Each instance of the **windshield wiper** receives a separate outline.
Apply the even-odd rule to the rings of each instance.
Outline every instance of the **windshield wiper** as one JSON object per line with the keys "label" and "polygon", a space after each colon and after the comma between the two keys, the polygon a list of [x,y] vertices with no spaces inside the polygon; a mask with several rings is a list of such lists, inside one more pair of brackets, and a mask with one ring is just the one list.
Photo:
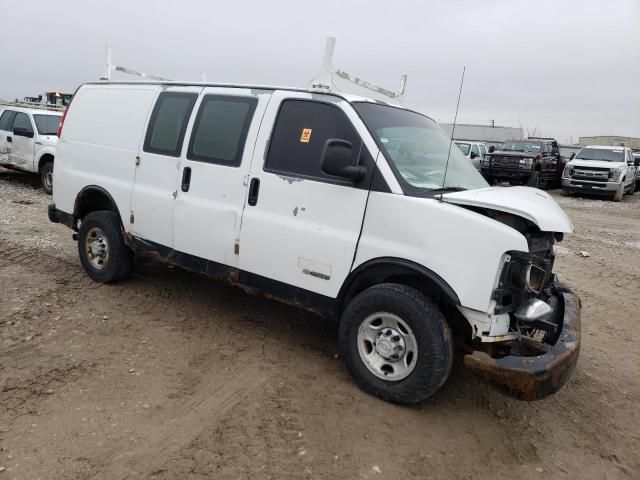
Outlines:
{"label": "windshield wiper", "polygon": [[465,191],[468,189],[461,187],[455,187],[451,186],[449,187],[439,188],[430,190],[429,192],[432,193],[443,193],[452,192]]}

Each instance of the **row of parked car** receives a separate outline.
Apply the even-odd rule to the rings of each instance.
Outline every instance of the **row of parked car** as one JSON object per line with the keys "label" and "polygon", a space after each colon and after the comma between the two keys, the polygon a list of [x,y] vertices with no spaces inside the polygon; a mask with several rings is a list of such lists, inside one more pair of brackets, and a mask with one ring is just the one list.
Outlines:
{"label": "row of parked car", "polygon": [[563,192],[568,195],[583,193],[609,196],[615,201],[621,201],[625,194],[632,194],[640,189],[640,152],[633,152],[630,148],[622,146],[587,146],[568,158],[562,157],[557,141],[550,139],[509,140],[496,149],[480,142],[454,141],[461,151],[492,185],[500,182],[541,188],[561,187]]}

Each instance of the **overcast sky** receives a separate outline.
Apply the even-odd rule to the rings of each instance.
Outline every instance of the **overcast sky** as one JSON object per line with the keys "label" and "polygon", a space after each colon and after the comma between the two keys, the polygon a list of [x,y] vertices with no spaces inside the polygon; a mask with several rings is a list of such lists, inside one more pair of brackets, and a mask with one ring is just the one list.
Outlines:
{"label": "overcast sky", "polygon": [[[22,98],[53,90],[73,91],[82,82],[95,80],[104,73],[106,44],[113,45],[113,63],[177,80],[198,80],[204,70],[209,81],[303,86],[318,73],[327,35],[337,36],[334,66],[390,89],[397,89],[401,73],[409,74],[405,104],[445,123],[453,120],[462,66],[467,69],[458,123],[478,123],[525,127],[531,133],[577,141],[578,136],[608,134],[640,137],[640,0],[456,0],[420,1],[398,0],[244,1],[226,2],[186,0],[64,0],[50,1],[0,0],[0,99]],[[357,87],[340,82],[337,86],[344,92],[363,93]],[[136,78],[117,73],[112,78],[130,80]]]}

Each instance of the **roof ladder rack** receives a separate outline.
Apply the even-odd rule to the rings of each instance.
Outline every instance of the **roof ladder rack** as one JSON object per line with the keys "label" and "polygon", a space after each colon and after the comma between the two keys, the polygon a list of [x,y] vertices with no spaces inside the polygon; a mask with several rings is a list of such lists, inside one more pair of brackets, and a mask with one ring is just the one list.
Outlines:
{"label": "roof ladder rack", "polygon": [[327,37],[324,55],[320,72],[308,85],[313,89],[318,91],[331,92],[335,87],[333,81],[333,74],[354,84],[366,89],[385,96],[395,100],[402,101],[406,89],[407,75],[405,74],[401,76],[400,86],[399,90],[394,92],[354,76],[342,70],[333,67],[333,57],[336,41],[335,37]]}

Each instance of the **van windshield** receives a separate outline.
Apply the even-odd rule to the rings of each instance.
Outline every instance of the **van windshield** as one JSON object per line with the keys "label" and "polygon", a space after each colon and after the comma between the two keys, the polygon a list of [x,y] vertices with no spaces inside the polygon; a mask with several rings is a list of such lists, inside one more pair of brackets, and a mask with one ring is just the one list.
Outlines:
{"label": "van windshield", "polygon": [[61,117],[56,115],[51,115],[33,114],[37,129],[40,135],[57,135],[57,131],[58,127]]}
{"label": "van windshield", "polygon": [[[485,188],[488,184],[472,164],[455,145],[451,145],[450,140],[434,120],[420,114],[395,107],[366,102],[353,102],[353,106],[372,133],[406,194],[421,196],[444,190],[463,190]],[[447,156],[450,161],[447,168]]]}
{"label": "van windshield", "polygon": [[586,160],[594,160],[614,162],[624,162],[624,151],[621,149],[611,149],[589,148],[584,148],[576,155],[575,159]]}

